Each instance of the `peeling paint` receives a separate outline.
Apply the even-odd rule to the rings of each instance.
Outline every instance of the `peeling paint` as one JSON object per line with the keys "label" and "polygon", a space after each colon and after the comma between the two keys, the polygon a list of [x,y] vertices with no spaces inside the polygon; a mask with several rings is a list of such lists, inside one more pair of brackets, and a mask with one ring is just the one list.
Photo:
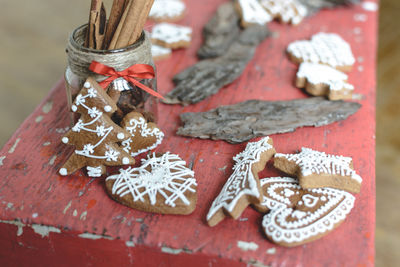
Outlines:
{"label": "peeling paint", "polygon": [[80,220],[86,220],[87,212],[88,211],[84,211],[80,216]]}
{"label": "peeling paint", "polygon": [[56,130],[55,130],[57,133],[64,134],[68,132],[69,131],[69,127],[64,127],[66,128],[56,128]]}
{"label": "peeling paint", "polygon": [[43,113],[47,114],[48,113],[52,110],[53,106],[53,101],[49,101],[45,103],[45,104],[42,108]]}
{"label": "peeling paint", "polygon": [[67,210],[71,207],[72,203],[72,199],[66,206],[63,211],[63,214],[66,214]]}
{"label": "peeling paint", "polygon": [[238,220],[243,222],[244,221],[248,221],[248,218],[238,218],[240,219]]}
{"label": "peeling paint", "polygon": [[38,217],[38,213],[33,213],[32,216],[32,218],[37,218]]}
{"label": "peeling paint", "polygon": [[55,227],[51,226],[42,225],[38,224],[34,224],[31,226],[35,233],[40,235],[43,237],[41,238],[48,237],[50,232],[61,233],[61,230]]}
{"label": "peeling paint", "polygon": [[188,248],[176,249],[165,246],[164,245],[161,249],[161,250],[163,253],[172,254],[176,255],[182,253],[182,252],[190,254],[193,253],[192,250],[186,249]]}
{"label": "peeling paint", "polygon": [[271,255],[276,254],[276,248],[274,247],[271,248],[266,251],[266,253]]}
{"label": "peeling paint", "polygon": [[250,251],[248,250],[256,251],[258,249],[259,245],[253,242],[238,241],[237,243],[237,247],[244,251]]}
{"label": "peeling paint", "polygon": [[10,154],[14,153],[17,146],[21,139],[19,138],[17,138],[13,146],[9,149],[8,153],[10,153]]}
{"label": "peeling paint", "polygon": [[248,263],[248,265],[258,267],[270,267],[270,265],[266,265],[256,260],[252,259],[246,263]]}
{"label": "peeling paint", "polygon": [[57,157],[55,154],[49,161],[49,165],[53,165],[54,164]]}
{"label": "peeling paint", "polygon": [[35,121],[36,123],[40,123],[43,119],[43,117],[44,116],[40,115],[36,117]]}
{"label": "peeling paint", "polygon": [[15,221],[0,220],[0,224],[1,223],[11,224],[14,225],[18,227],[17,230],[17,236],[21,236],[23,233],[23,227],[27,226],[23,223],[17,220]]}
{"label": "peeling paint", "polygon": [[3,160],[7,157],[5,156],[1,156],[0,159],[0,166],[3,166],[4,165]]}
{"label": "peeling paint", "polygon": [[48,146],[52,143],[50,142],[46,142],[42,144],[44,145],[42,146]]}
{"label": "peeling paint", "polygon": [[9,202],[8,204],[7,202],[7,208],[5,209],[13,209],[14,211],[14,209],[13,205],[14,207],[13,203]]}
{"label": "peeling paint", "polygon": [[127,247],[135,247],[135,245],[133,241],[126,241],[125,243]]}
{"label": "peeling paint", "polygon": [[77,235],[82,238],[96,240],[101,239],[105,239],[112,240],[112,238],[110,236],[100,235],[89,233],[84,233]]}
{"label": "peeling paint", "polygon": [[78,214],[77,210],[75,209],[73,212],[73,215],[75,218]]}
{"label": "peeling paint", "polygon": [[225,174],[227,167],[227,165],[223,166],[225,167],[219,168],[217,169]]}

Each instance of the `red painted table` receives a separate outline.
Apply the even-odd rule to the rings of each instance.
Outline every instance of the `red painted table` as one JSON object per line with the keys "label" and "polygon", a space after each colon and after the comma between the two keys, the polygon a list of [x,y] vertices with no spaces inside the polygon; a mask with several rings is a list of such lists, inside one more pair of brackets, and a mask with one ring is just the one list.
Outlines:
{"label": "red painted table", "polygon": [[[247,264],[281,266],[344,266],[370,266],[374,264],[375,186],[375,77],[377,13],[363,9],[362,5],[321,12],[296,27],[271,23],[270,28],[279,34],[266,40],[258,47],[256,55],[239,79],[210,98],[195,105],[185,107],[159,105],[159,123],[167,136],[157,151],[171,151],[179,154],[188,162],[192,163],[198,182],[198,203],[195,212],[188,216],[156,215],[130,209],[115,202],[106,195],[103,179],[90,179],[79,173],[70,177],[60,177],[56,172],[66,159],[65,154],[71,149],[59,141],[69,125],[66,97],[62,79],[53,89],[34,112],[30,115],[0,152],[0,266],[7,266],[100,266],[179,266],[183,265],[200,266],[239,266]],[[178,116],[181,112],[196,111],[205,111],[223,104],[231,104],[254,98],[269,100],[283,100],[307,97],[292,85],[297,66],[288,60],[284,51],[289,43],[298,39],[307,39],[318,31],[335,32],[351,43],[357,62],[348,79],[363,97],[360,102],[363,106],[356,114],[341,122],[318,128],[302,128],[292,133],[272,135],[277,151],[284,153],[293,152],[303,146],[353,157],[356,170],[363,178],[361,193],[357,195],[354,209],[340,227],[322,239],[296,248],[282,248],[271,243],[263,236],[260,224],[263,216],[251,208],[246,209],[239,220],[227,219],[212,229],[206,225],[205,218],[211,203],[231,173],[232,156],[244,149],[245,144],[232,145],[225,142],[193,139],[176,136],[175,132],[180,123]],[[173,88],[171,77],[196,61],[195,53],[201,42],[201,29],[223,0],[188,1],[188,13],[181,24],[194,27],[194,41],[189,49],[176,51],[171,58],[157,63],[159,90],[164,94]],[[279,174],[269,166],[259,176],[265,177]],[[249,250],[245,250],[239,241],[247,242]]]}

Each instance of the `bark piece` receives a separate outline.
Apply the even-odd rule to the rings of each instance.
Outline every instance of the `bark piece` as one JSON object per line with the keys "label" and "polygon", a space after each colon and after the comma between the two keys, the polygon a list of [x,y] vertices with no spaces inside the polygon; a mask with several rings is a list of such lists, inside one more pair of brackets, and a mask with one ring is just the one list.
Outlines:
{"label": "bark piece", "polygon": [[196,103],[206,98],[211,95],[215,94],[224,86],[233,82],[236,78],[240,76],[247,64],[252,58],[259,43],[263,41],[270,33],[266,26],[252,26],[241,32],[237,40],[231,46],[227,52],[223,56],[213,59],[203,60],[176,75],[173,79],[176,85],[174,89],[165,96],[164,103],[169,104],[189,104]]}
{"label": "bark piece", "polygon": [[360,2],[360,0],[299,0],[299,2],[300,2],[307,7],[308,13],[310,15],[315,13],[321,9],[328,8],[334,8],[337,6],[355,4]]}
{"label": "bark piece", "polygon": [[235,9],[233,2],[228,2],[219,6],[219,7],[214,15],[206,25],[203,29],[204,42],[202,46],[198,51],[197,54],[200,58],[208,58],[217,57],[223,55],[237,38],[239,36],[240,30],[239,22],[240,18]]}
{"label": "bark piece", "polygon": [[320,97],[312,97],[314,98],[299,99],[288,101],[272,101],[250,100],[233,105],[219,107],[216,109],[205,112],[182,113],[180,117],[184,125],[178,129],[177,134],[179,135],[195,137],[203,139],[224,140],[230,143],[241,143],[255,137],[295,131],[296,128],[306,126],[313,126],[317,127],[322,126],[345,119],[356,112],[362,105],[354,102],[330,101]]}

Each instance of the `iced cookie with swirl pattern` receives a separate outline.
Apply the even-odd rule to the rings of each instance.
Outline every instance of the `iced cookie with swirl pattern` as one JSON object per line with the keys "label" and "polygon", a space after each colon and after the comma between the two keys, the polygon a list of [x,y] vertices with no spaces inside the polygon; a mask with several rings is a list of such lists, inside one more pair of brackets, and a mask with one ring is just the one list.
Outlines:
{"label": "iced cookie with swirl pattern", "polygon": [[298,25],[304,18],[307,14],[307,8],[298,1],[296,0],[260,0],[261,5],[267,12],[271,14],[272,17],[284,23],[289,23],[294,25]]}
{"label": "iced cookie with swirl pattern", "polygon": [[350,212],[354,205],[355,197],[349,193],[341,190],[330,188],[300,189],[297,185],[295,190],[290,186],[292,182],[286,181],[273,190],[280,193],[274,197],[274,202],[277,198],[280,203],[290,203],[290,205],[283,204],[277,208],[273,209],[265,215],[262,222],[262,226],[268,239],[277,244],[288,247],[298,246],[318,239],[329,233],[340,225],[345,219]]}
{"label": "iced cookie with swirl pattern", "polygon": [[259,24],[260,25],[265,25],[269,22],[273,20],[273,18],[261,5],[258,0],[235,0],[235,7],[239,14],[241,18],[241,25],[244,29],[250,26]]}
{"label": "iced cookie with swirl pattern", "polygon": [[161,23],[154,26],[152,31],[151,36],[152,43],[160,46],[173,49],[184,48],[188,47],[190,45],[192,37],[192,29],[189,27],[168,23]]}
{"label": "iced cookie with swirl pattern", "polygon": [[142,166],[135,168],[121,169],[119,173],[106,178],[106,188],[107,192],[115,201],[132,208],[143,211],[165,214],[189,214],[193,212],[195,208],[197,200],[197,183],[192,170],[187,167],[186,162],[177,155],[167,152],[160,155],[153,154],[148,155],[146,159],[142,159]]}
{"label": "iced cookie with swirl pattern", "polygon": [[301,88],[305,88],[305,91],[314,96],[327,96],[329,100],[351,99],[354,91],[354,86],[347,82],[348,76],[344,73],[329,66],[316,63],[303,62],[300,66],[296,76],[296,87]]}
{"label": "iced cookie with swirl pattern", "polygon": [[134,157],[142,153],[147,152],[155,148],[160,145],[164,137],[164,134],[158,127],[154,122],[148,122],[142,114],[134,111],[126,115],[121,122],[121,126],[130,134],[121,144],[125,152],[130,153],[131,156]]}
{"label": "iced cookie with swirl pattern", "polygon": [[172,22],[177,21],[183,18],[185,13],[186,8],[185,3],[181,0],[155,0],[152,6],[149,14],[149,18],[156,21],[161,22]]}
{"label": "iced cookie with swirl pattern", "polygon": [[353,167],[353,162],[351,157],[347,157],[328,154],[303,147],[300,153],[294,154],[287,154],[277,153],[274,157],[274,167],[290,175],[296,176],[298,177],[300,186],[305,189],[314,188],[330,187],[345,190],[354,193],[359,193],[361,188],[362,178],[356,172]]}
{"label": "iced cookie with swirl pattern", "polygon": [[84,85],[72,104],[71,109],[74,113],[80,114],[79,120],[76,123],[62,138],[62,143],[74,146],[75,148],[72,154],[59,171],[60,174],[64,176],[72,174],[77,170],[83,167],[87,168],[88,177],[98,177],[105,173],[105,166],[116,166],[134,164],[134,159],[118,145],[120,142],[129,136],[129,133],[113,122],[110,116],[118,109],[114,102],[94,79],[89,76]]}
{"label": "iced cookie with swirl pattern", "polygon": [[305,62],[324,64],[344,72],[351,70],[355,62],[355,60],[350,45],[338,35],[334,33],[325,33],[321,32],[312,36],[311,40],[302,40],[293,42],[288,46],[287,50],[290,59],[294,62],[299,64]]}
{"label": "iced cookie with swirl pattern", "polygon": [[227,216],[237,219],[249,204],[256,204],[261,202],[263,197],[259,180],[258,173],[265,168],[266,163],[269,161],[276,152],[273,146],[272,138],[266,137],[256,142],[249,142],[244,151],[236,155],[233,159],[235,162],[232,175],[230,176],[217,197],[213,202],[210,208],[206,218],[209,226],[215,226]]}

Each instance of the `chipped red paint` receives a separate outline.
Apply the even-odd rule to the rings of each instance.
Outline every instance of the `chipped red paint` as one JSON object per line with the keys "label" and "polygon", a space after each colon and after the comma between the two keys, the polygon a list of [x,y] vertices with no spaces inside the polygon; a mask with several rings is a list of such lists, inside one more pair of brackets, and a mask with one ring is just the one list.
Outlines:
{"label": "chipped red paint", "polygon": [[[258,47],[256,55],[239,79],[210,98],[195,105],[185,107],[159,105],[159,124],[166,134],[164,142],[157,150],[177,153],[193,166],[198,182],[198,203],[195,212],[188,216],[161,215],[151,214],[130,209],[111,200],[104,191],[104,179],[89,179],[79,172],[69,177],[61,177],[56,173],[72,150],[60,142],[63,132],[69,125],[63,81],[59,82],[42,103],[21,126],[0,152],[0,157],[4,157],[0,172],[0,266],[126,266],[134,264],[138,266],[244,266],[249,263],[277,266],[323,266],[327,265],[350,266],[370,266],[374,264],[375,194],[375,121],[376,13],[363,10],[360,6],[324,11],[303,21],[299,26],[294,27],[272,23],[270,28],[279,33],[279,37],[267,39]],[[363,178],[361,193],[357,195],[354,209],[342,225],[324,238],[306,245],[294,248],[283,248],[270,243],[262,234],[260,225],[263,216],[250,208],[246,209],[239,220],[226,219],[214,228],[208,227],[205,218],[211,203],[220,190],[231,172],[232,156],[244,149],[245,144],[232,145],[224,142],[184,138],[174,135],[180,124],[178,115],[184,111],[203,111],[225,104],[232,104],[248,99],[281,100],[307,97],[304,93],[292,86],[297,66],[289,61],[284,51],[289,43],[298,39],[307,39],[320,30],[328,32],[335,32],[351,43],[356,58],[360,58],[349,75],[349,82],[355,85],[355,92],[366,96],[360,102],[363,106],[356,114],[341,122],[318,128],[303,128],[291,133],[272,136],[277,152],[291,153],[303,146],[353,157],[355,169]],[[194,38],[190,48],[174,51],[171,58],[157,63],[159,91],[164,94],[173,88],[171,77],[196,61],[195,53],[201,42],[201,28],[223,0],[205,0],[201,1],[187,1],[188,13],[180,24],[194,27]],[[50,232],[48,237],[42,237],[33,231],[31,224],[43,224],[61,229],[61,233]],[[237,241],[254,242],[259,246],[255,251],[243,251],[237,245]],[[268,164],[268,168],[260,173],[260,177],[281,175]],[[367,22],[354,21],[354,14],[367,14]],[[41,108],[50,100],[53,104],[51,112],[45,114]],[[12,224],[16,219],[25,225],[20,233],[17,226]],[[19,141],[12,154],[7,152]],[[38,116],[44,116],[40,122],[34,122]],[[360,29],[357,34],[352,29],[356,27]],[[84,235],[80,235],[87,232],[95,235]],[[109,172],[116,171],[110,167]]]}

